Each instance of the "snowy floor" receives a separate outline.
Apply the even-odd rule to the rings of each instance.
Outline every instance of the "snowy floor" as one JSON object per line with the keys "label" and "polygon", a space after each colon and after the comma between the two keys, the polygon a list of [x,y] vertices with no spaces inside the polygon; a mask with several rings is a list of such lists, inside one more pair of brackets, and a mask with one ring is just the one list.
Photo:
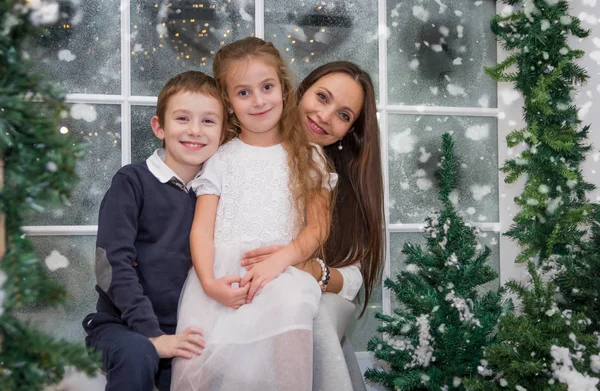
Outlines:
{"label": "snowy floor", "polygon": [[55,386],[47,387],[44,391],[83,391],[81,390],[90,391],[104,391],[106,383],[106,378],[99,372],[96,377],[92,378],[87,377],[87,375],[77,372],[70,372],[61,383]]}
{"label": "snowy floor", "polygon": [[[76,372],[69,372],[63,381],[59,385],[48,387],[44,391],[102,391],[105,389],[106,381],[106,377],[99,372],[96,377],[90,378],[83,374]],[[372,364],[371,359],[359,356],[359,365],[363,374],[366,368]],[[378,391],[383,389],[367,386],[367,391]]]}

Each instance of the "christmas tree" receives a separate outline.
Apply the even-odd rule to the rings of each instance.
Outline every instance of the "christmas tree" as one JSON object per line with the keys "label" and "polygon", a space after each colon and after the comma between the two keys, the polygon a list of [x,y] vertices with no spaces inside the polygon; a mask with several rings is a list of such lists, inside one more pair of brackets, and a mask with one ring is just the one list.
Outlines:
{"label": "christmas tree", "polygon": [[593,376],[600,371],[599,340],[598,335],[587,331],[592,321],[582,313],[566,309],[561,311],[557,304],[555,286],[553,282],[557,271],[550,260],[542,269],[537,270],[533,262],[528,262],[528,270],[532,280],[525,282],[510,281],[504,285],[514,296],[516,307],[514,312],[503,315],[500,319],[496,341],[485,349],[485,358],[480,369],[480,377],[468,379],[466,383],[469,390],[477,391],[500,390],[570,390],[587,391],[597,390],[599,379]]}
{"label": "christmas tree", "polygon": [[407,242],[402,251],[407,257],[406,271],[401,272],[395,281],[387,279],[384,285],[393,291],[400,304],[393,315],[376,314],[377,318],[384,322],[379,331],[385,333],[386,339],[375,337],[368,343],[368,348],[379,361],[380,369],[368,369],[365,375],[368,380],[382,384],[390,390],[417,390],[464,389],[463,380],[477,373],[483,357],[483,349],[491,340],[501,312],[500,295],[496,289],[482,294],[478,288],[498,277],[494,270],[485,263],[491,251],[486,247],[480,252],[475,228],[464,223],[450,200],[450,193],[455,186],[456,166],[451,135],[445,134],[443,138],[443,154],[439,172],[441,178],[439,198],[443,206],[441,212],[428,218],[425,230],[427,245],[426,250]]}
{"label": "christmas tree", "polygon": [[91,375],[97,368],[89,359],[84,346],[57,340],[20,321],[16,316],[20,308],[33,304],[58,305],[66,301],[66,292],[48,276],[45,266],[37,258],[28,237],[21,231],[25,215],[40,209],[42,203],[54,200],[67,200],[75,184],[74,164],[81,156],[81,149],[59,132],[59,122],[67,111],[61,94],[40,75],[32,72],[21,45],[27,38],[40,33],[39,24],[58,12],[58,4],[17,0],[0,0],[0,160],[4,167],[0,193],[0,212],[3,216],[0,239],[0,338],[0,390],[23,391],[40,390],[47,384],[57,383],[64,375],[66,366],[71,366]]}

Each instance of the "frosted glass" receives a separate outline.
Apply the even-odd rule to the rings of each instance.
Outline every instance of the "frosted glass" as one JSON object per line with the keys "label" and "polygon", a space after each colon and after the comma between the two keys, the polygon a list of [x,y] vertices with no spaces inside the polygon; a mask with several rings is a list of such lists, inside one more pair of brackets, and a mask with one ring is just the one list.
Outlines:
{"label": "frosted glass", "polygon": [[58,1],[60,17],[57,21],[47,27],[47,33],[28,43],[26,49],[37,70],[47,74],[52,81],[57,83],[66,93],[120,94],[121,83],[120,16],[119,10],[120,0],[86,0],[84,1]]}
{"label": "frosted glass", "polygon": [[496,64],[497,45],[488,23],[496,13],[496,1],[490,0],[469,1],[461,0],[439,0],[435,1],[413,0],[389,0],[387,4],[387,19],[389,35],[388,44],[388,70],[389,102],[393,104],[483,107],[496,107],[497,103],[496,83],[484,73],[484,66],[492,66]]}
{"label": "frosted glass", "polygon": [[212,75],[212,61],[214,53],[223,45],[254,34],[254,2],[239,0],[200,1],[194,0],[159,0],[155,1],[131,0],[131,66],[132,72],[131,89],[133,95],[157,95],[161,87],[170,77],[187,70],[198,70]]}
{"label": "frosted glass", "polygon": [[50,204],[43,213],[39,213],[29,216],[25,225],[97,225],[97,217],[100,203],[104,194],[109,187],[113,176],[121,166],[121,133],[120,106],[111,105],[75,104],[70,106],[71,118],[62,122],[59,126],[66,126],[70,131],[64,136],[84,144],[85,157],[76,163],[76,172],[80,179],[78,184],[71,197],[71,205],[64,207]]}
{"label": "frosted glass", "polygon": [[52,279],[64,286],[67,292],[66,305],[57,307],[45,307],[38,305],[26,308],[21,312],[20,316],[31,321],[38,328],[58,338],[65,339],[71,341],[83,342],[85,335],[82,326],[82,320],[89,312],[94,312],[98,295],[94,289],[96,281],[94,272],[95,236],[49,236],[45,237],[31,237],[38,257],[47,264],[52,265],[57,264],[56,260],[65,257],[69,266],[48,272]]}
{"label": "frosted glass", "polygon": [[265,0],[265,39],[272,41],[291,65],[299,82],[315,68],[325,63],[338,60],[345,60],[354,62],[369,72],[376,87],[378,83],[378,39],[377,0],[317,1],[308,1],[286,0],[281,1]]}
{"label": "frosted glass", "polygon": [[497,119],[482,117],[419,116],[413,115],[389,115],[388,151],[390,215],[389,223],[422,223],[431,210],[439,207],[438,194],[439,187],[437,173],[441,154],[442,134],[448,132],[453,133],[455,144],[454,152],[458,163],[456,196],[458,200],[458,210],[465,215],[468,221],[481,222],[498,222],[498,157]]}
{"label": "frosted glass", "polygon": [[131,162],[136,163],[143,162],[153,153],[155,149],[160,148],[162,143],[155,136],[150,125],[151,118],[155,115],[156,109],[155,107],[145,106],[132,106],[132,128],[131,157]]}

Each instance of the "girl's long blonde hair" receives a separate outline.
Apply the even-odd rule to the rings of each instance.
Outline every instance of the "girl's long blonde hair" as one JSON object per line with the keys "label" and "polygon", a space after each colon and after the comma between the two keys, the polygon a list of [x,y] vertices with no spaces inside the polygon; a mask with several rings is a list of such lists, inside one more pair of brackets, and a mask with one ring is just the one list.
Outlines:
{"label": "girl's long blonde hair", "polygon": [[316,151],[316,147],[309,143],[297,106],[297,98],[289,70],[279,52],[271,43],[255,37],[247,37],[224,46],[216,53],[213,64],[213,73],[227,111],[230,115],[229,122],[234,127],[233,131],[238,134],[241,130],[227,94],[227,82],[229,73],[234,63],[242,60],[257,59],[264,61],[265,65],[273,67],[277,72],[283,93],[283,109],[278,124],[283,143],[288,153],[288,164],[290,172],[290,187],[298,213],[299,221],[304,220],[308,211],[313,209],[305,207],[313,202],[323,202],[327,206],[320,216],[310,216],[310,218],[325,219],[326,223],[321,225],[326,231],[325,238],[329,232],[330,218],[329,197],[322,187],[329,170],[328,164],[322,153]]}

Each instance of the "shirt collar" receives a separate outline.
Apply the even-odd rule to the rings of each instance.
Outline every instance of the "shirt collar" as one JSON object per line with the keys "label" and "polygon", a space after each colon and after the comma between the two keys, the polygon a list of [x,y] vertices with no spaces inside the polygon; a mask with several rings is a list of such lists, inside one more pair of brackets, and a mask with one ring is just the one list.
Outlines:
{"label": "shirt collar", "polygon": [[169,167],[165,164],[166,152],[164,148],[158,148],[146,161],[146,163],[150,172],[162,183],[172,183],[177,186],[185,190],[189,190],[191,187],[191,181],[186,185],[184,181]]}

